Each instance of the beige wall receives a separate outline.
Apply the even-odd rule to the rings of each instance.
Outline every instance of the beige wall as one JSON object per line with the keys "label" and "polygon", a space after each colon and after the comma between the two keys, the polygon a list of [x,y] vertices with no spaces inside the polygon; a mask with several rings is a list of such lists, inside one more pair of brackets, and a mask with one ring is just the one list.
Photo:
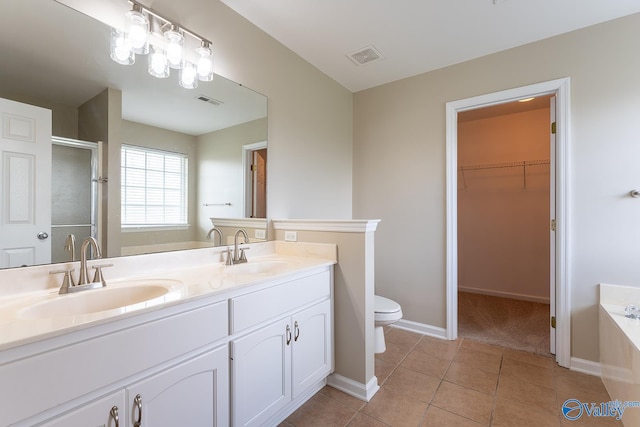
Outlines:
{"label": "beige wall", "polygon": [[[549,179],[550,165],[538,165],[525,167],[513,167],[472,170],[458,173],[458,289],[486,294],[549,303],[549,265],[550,261],[549,222]],[[550,160],[550,111],[549,107],[530,111],[475,120],[458,122],[458,165],[462,167],[482,166],[536,160]]]}
{"label": "beige wall", "polygon": [[268,201],[267,216],[273,218],[352,218],[352,94],[344,88],[219,1],[186,0],[178,3],[172,0],[155,0],[151,6],[212,41],[215,57],[214,72],[268,96],[269,167],[267,187]]}
{"label": "beige wall", "polygon": [[[210,217],[239,218],[246,217],[242,210],[244,195],[243,180],[243,146],[258,142],[267,141],[267,118],[256,120],[199,136],[197,140],[197,179],[200,184],[197,197],[198,223],[198,239],[203,240],[211,226]],[[231,203],[231,206],[202,206],[206,203],[210,204],[223,203]]]}
{"label": "beige wall", "polygon": [[571,356],[593,361],[598,361],[597,283],[604,282],[640,286],[637,269],[640,237],[640,203],[626,196],[631,189],[640,186],[638,170],[640,125],[640,56],[637,49],[640,36],[640,14],[624,18],[356,93],[354,99],[354,217],[383,218],[376,234],[376,292],[396,299],[402,306],[406,319],[440,327],[445,327],[445,107],[446,102],[564,77],[571,77],[571,123],[569,221],[569,269],[571,280]]}

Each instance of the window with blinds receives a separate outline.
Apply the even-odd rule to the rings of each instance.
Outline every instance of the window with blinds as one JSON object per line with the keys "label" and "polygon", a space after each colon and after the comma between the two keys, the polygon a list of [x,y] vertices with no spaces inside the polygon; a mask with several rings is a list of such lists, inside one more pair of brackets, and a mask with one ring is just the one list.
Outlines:
{"label": "window with blinds", "polygon": [[121,222],[123,227],[168,226],[187,226],[187,190],[188,160],[186,155],[182,154],[128,145],[123,145],[121,151],[121,187]]}

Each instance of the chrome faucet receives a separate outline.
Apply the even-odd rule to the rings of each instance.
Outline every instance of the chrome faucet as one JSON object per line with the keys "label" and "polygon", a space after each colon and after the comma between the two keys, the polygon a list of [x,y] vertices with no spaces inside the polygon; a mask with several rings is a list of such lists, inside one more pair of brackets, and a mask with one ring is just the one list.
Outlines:
{"label": "chrome faucet", "polygon": [[[217,246],[222,246],[223,238],[222,232],[218,229],[216,227],[212,227],[207,234],[206,238],[211,240],[211,236],[215,230],[219,237],[219,245]],[[215,237],[213,240],[214,245],[215,247]]]}
{"label": "chrome faucet", "polygon": [[[87,248],[90,244],[93,250],[94,258],[101,258],[101,252],[96,239],[92,236],[88,236],[83,242],[81,247],[80,262],[80,273],[78,281],[78,285],[81,285],[91,283],[88,278],[87,265]],[[97,270],[96,276],[98,272]]]}
{"label": "chrome faucet", "polygon": [[247,244],[249,243],[249,239],[247,234],[244,229],[238,229],[234,236],[234,250],[232,262],[234,264],[239,263],[243,263],[247,262],[245,251],[251,248],[238,248],[238,238],[239,234],[243,234],[244,238],[244,243]]}
{"label": "chrome faucet", "polygon": [[[77,285],[73,277],[74,268],[51,271],[50,274],[64,274],[63,282],[59,290],[59,294],[63,294],[107,286],[102,273],[102,268],[113,266],[113,264],[109,264],[93,265],[92,268],[96,270],[93,278],[90,282],[87,265],[87,248],[91,246],[94,254],[94,258],[101,258],[101,252],[97,240],[92,237],[87,237],[83,242],[81,246],[80,263],[80,272]],[[65,244],[65,250],[71,250],[73,259],[75,255],[73,247],[75,247],[75,236],[69,235]],[[69,249],[66,245],[73,243]]]}

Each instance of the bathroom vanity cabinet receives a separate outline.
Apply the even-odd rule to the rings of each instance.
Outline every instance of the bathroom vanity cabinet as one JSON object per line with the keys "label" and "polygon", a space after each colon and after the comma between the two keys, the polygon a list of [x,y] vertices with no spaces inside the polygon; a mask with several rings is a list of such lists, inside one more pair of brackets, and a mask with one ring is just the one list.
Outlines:
{"label": "bathroom vanity cabinet", "polygon": [[66,427],[95,426],[120,427],[133,426],[141,418],[141,426],[175,427],[193,422],[197,425],[225,426],[229,424],[228,397],[228,317],[227,300],[211,303],[184,304],[186,307],[177,306],[80,331],[18,350],[29,352],[24,356],[0,367],[0,378],[4,384],[16,384],[15,388],[0,403],[3,416],[0,425],[8,425],[27,426]]}
{"label": "bathroom vanity cabinet", "polygon": [[324,380],[333,368],[333,324],[332,317],[333,267],[328,265],[246,285],[110,321],[0,352],[0,426],[93,427],[149,427],[254,425],[277,424],[324,385]]}
{"label": "bathroom vanity cabinet", "polygon": [[231,311],[232,325],[241,328],[257,326],[252,332],[241,334],[231,341],[232,401],[232,418],[234,426],[255,426],[275,424],[281,419],[280,412],[329,374],[332,369],[332,317],[330,277],[328,272],[307,277],[273,288],[257,292],[231,300]]}

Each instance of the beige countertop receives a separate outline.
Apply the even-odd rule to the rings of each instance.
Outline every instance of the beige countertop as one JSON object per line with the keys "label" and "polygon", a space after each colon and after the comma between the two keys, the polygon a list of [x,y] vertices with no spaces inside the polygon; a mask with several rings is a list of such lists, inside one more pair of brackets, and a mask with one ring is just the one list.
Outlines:
{"label": "beige countertop", "polygon": [[[239,293],[246,292],[249,286],[259,288],[275,281],[320,269],[336,263],[336,250],[334,245],[275,242],[251,246],[255,256],[248,255],[249,263],[227,266],[221,262],[213,261],[217,257],[209,256],[192,257],[206,262],[186,263],[177,258],[184,253],[150,255],[136,259],[137,268],[132,268],[127,257],[113,259],[118,275],[109,276],[109,271],[105,269],[107,287],[62,295],[58,294],[58,287],[48,286],[26,291],[0,294],[0,351],[58,336],[82,329],[206,298],[223,300]],[[147,286],[163,288],[162,294],[150,298],[142,297],[128,305],[112,308],[108,306],[108,299],[118,293],[129,292],[125,288],[137,287],[139,291]],[[86,313],[83,305],[87,296],[98,306],[106,304],[107,309]],[[46,314],[52,306],[54,314]],[[59,303],[62,310],[55,309]],[[25,277],[34,274],[26,272]],[[144,259],[144,267],[139,264]]]}

